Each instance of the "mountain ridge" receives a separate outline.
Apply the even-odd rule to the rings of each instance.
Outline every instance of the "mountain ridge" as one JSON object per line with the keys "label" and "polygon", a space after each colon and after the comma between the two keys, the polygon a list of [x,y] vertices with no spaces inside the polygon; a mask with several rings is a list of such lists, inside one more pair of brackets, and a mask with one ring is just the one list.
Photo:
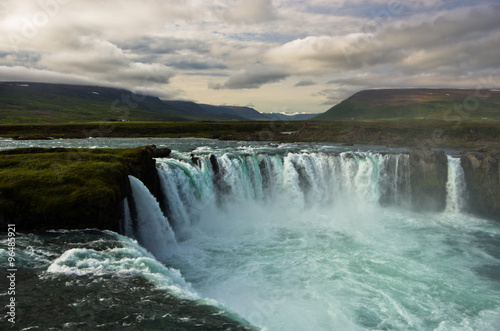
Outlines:
{"label": "mountain ridge", "polygon": [[456,121],[460,120],[493,121],[500,121],[500,91],[490,90],[456,89],[444,88],[440,89],[420,88],[410,88],[408,89],[376,89],[359,91],[348,98],[312,119],[319,121],[333,121],[396,120],[433,120]]}
{"label": "mountain ridge", "polygon": [[[162,100],[158,97],[137,94],[124,89],[83,85],[55,84],[27,82],[0,82],[0,122],[5,124],[38,123],[76,123],[100,121],[141,121],[146,122],[171,121],[175,122],[190,121],[266,121],[274,119],[272,115],[261,113],[251,107],[199,104],[192,101],[176,100]],[[295,120],[297,117],[284,115],[286,120]],[[316,115],[312,113],[309,117]]]}

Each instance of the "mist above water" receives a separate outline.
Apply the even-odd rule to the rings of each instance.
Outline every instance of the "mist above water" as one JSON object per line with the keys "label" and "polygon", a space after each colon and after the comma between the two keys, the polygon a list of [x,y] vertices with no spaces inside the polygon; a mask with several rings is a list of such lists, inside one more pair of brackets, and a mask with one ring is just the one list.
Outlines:
{"label": "mist above water", "polygon": [[410,210],[411,193],[409,180],[407,155],[370,152],[327,153],[310,151],[269,154],[244,150],[224,153],[210,160],[208,151],[198,159],[199,167],[193,164],[186,155],[160,161],[159,172],[165,195],[166,214],[174,229],[179,246],[175,254],[164,262],[179,269],[185,278],[201,296],[214,299],[254,324],[272,330],[391,329],[448,330],[465,328],[491,330],[500,322],[499,294],[500,284],[496,271],[500,271],[499,228],[486,221],[461,213],[461,194],[465,194],[458,161],[450,157],[447,209],[442,213],[418,213]]}

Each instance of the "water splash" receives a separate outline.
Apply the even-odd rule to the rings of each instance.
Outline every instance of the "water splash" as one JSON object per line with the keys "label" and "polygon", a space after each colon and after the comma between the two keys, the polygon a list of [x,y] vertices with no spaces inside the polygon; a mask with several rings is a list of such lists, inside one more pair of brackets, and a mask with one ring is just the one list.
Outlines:
{"label": "water splash", "polygon": [[199,215],[211,208],[227,209],[232,205],[255,203],[261,205],[276,205],[283,208],[300,210],[320,206],[347,205],[352,207],[361,205],[408,206],[410,200],[409,157],[405,154],[385,154],[366,152],[346,152],[338,154],[314,153],[290,153],[281,155],[225,153],[215,159],[216,170],[207,155],[199,159],[200,167],[196,166],[185,160],[166,159],[160,160],[159,171],[163,189],[166,197],[167,215],[173,222],[176,229],[199,219]]}

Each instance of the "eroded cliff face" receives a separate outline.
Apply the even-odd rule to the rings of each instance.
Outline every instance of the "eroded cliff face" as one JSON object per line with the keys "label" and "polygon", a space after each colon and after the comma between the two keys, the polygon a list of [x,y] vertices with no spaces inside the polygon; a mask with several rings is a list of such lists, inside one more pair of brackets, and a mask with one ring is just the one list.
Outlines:
{"label": "eroded cliff face", "polygon": [[481,216],[500,220],[500,154],[493,154],[487,155],[476,153],[467,153],[461,157],[461,164],[464,171],[468,195],[468,206],[471,213]]}
{"label": "eroded cliff face", "polygon": [[[135,160],[132,165],[133,170],[129,174],[134,176],[140,179],[150,191],[160,202],[163,201],[163,193],[157,171],[155,158],[160,158],[170,156],[171,150],[167,148],[158,148],[153,144],[138,148],[142,151],[141,157]],[[130,195],[128,191],[126,195]]]}
{"label": "eroded cliff face", "polygon": [[123,216],[122,200],[126,197],[131,197],[131,192],[128,174],[140,179],[161,202],[162,194],[154,157],[167,157],[171,151],[167,149],[158,149],[154,146],[146,146],[141,148],[124,150],[116,149],[101,150],[97,149],[49,149],[37,148],[0,151],[0,225],[3,230],[9,224],[16,224],[17,231],[27,231],[57,229],[71,229],[94,228],[118,231],[120,220]]}
{"label": "eroded cliff face", "polygon": [[448,171],[447,157],[443,151],[434,151],[426,149],[415,150],[410,153],[410,173],[411,201],[413,209],[419,211],[443,211],[446,206],[446,187]]}

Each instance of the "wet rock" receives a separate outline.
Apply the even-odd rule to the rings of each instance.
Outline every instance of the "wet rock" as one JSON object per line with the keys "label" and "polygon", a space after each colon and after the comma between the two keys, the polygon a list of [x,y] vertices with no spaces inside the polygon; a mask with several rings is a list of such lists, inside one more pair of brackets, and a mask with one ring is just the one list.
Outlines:
{"label": "wet rock", "polygon": [[190,154],[191,161],[196,165],[199,167],[201,167],[199,160],[201,159],[193,154]]}
{"label": "wet rock", "polygon": [[445,209],[446,205],[446,187],[448,171],[447,158],[443,151],[435,151],[427,149],[413,150],[409,155],[411,192],[413,209],[420,211],[441,211]]}
{"label": "wet rock", "polygon": [[154,158],[162,158],[167,157],[171,154],[171,150],[167,148],[157,148],[156,145],[147,145],[139,148],[151,151],[151,156]]}
{"label": "wet rock", "polygon": [[468,207],[471,212],[479,216],[500,220],[500,153],[493,154],[467,153],[461,157],[461,164],[464,171],[468,194]]}

